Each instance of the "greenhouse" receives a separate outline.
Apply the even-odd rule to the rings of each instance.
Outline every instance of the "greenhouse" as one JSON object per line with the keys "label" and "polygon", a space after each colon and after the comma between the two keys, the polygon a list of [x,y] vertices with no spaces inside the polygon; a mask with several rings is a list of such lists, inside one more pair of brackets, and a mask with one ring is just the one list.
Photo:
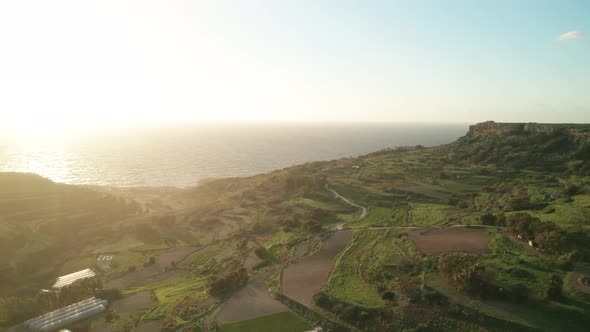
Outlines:
{"label": "greenhouse", "polygon": [[52,287],[58,289],[71,284],[79,280],[89,278],[96,276],[95,272],[91,269],[87,268],[87,269],[66,275],[58,277],[55,283]]}
{"label": "greenhouse", "polygon": [[93,297],[80,302],[75,303],[29,320],[25,321],[24,325],[28,330],[33,331],[45,332],[54,331],[68,326],[79,321],[92,317],[105,311],[108,303],[107,301],[96,298]]}

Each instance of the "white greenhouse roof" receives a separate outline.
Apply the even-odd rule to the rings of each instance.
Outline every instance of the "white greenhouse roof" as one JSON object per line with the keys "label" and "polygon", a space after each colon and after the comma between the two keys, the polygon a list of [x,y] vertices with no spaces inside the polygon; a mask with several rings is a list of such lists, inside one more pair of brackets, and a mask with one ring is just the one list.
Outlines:
{"label": "white greenhouse roof", "polygon": [[55,331],[68,326],[74,323],[97,315],[105,311],[108,303],[107,301],[96,298],[90,298],[83,301],[76,303],[28,320],[24,322],[24,326],[30,331],[45,332]]}
{"label": "white greenhouse roof", "polygon": [[66,275],[58,277],[56,283],[51,287],[56,288],[61,288],[65,286],[69,285],[78,280],[89,278],[96,276],[95,272],[91,269],[87,269],[83,270]]}

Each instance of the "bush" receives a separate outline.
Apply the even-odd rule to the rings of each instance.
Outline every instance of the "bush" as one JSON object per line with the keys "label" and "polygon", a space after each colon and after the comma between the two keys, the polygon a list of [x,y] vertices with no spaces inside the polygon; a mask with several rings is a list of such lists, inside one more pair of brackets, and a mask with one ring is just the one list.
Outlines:
{"label": "bush", "polygon": [[248,280],[248,275],[246,269],[242,267],[236,270],[214,278],[210,281],[209,285],[208,290],[211,295],[218,296],[224,295],[246,284]]}
{"label": "bush", "polygon": [[496,216],[489,212],[487,212],[480,215],[480,220],[483,225],[493,225],[495,224],[497,220]]}
{"label": "bush", "polygon": [[123,298],[124,296],[123,292],[119,289],[113,289],[105,289],[101,291],[98,295],[99,298],[106,300],[110,302]]}
{"label": "bush", "polygon": [[477,262],[477,256],[461,253],[459,254],[445,254],[440,257],[438,267],[442,275],[454,285],[457,289],[469,292],[470,293],[480,293],[485,286],[483,271],[485,270],[484,266]]}
{"label": "bush", "polygon": [[570,271],[573,270],[574,265],[576,261],[577,253],[578,252],[574,250],[566,254],[561,255],[556,258],[556,262],[560,267],[562,269],[566,271]]}
{"label": "bush", "polygon": [[261,260],[266,260],[269,256],[269,255],[267,251],[264,247],[260,246],[256,248],[254,252],[258,258],[263,259]]}
{"label": "bush", "polygon": [[321,291],[320,291],[313,296],[313,300],[316,305],[321,308],[327,309],[331,307],[332,307],[332,302],[330,298],[325,292]]}
{"label": "bush", "polygon": [[314,219],[312,220],[310,220],[303,223],[303,230],[308,233],[317,233],[321,231],[322,230],[322,226],[320,222],[318,220]]}
{"label": "bush", "polygon": [[147,261],[142,265],[145,267],[147,267],[151,265],[155,264],[156,260],[157,259],[153,256],[151,256],[148,261]]}
{"label": "bush", "polygon": [[553,274],[549,276],[549,277],[546,281],[544,287],[544,298],[550,300],[556,300],[560,298],[561,297],[561,293],[563,281],[561,277],[557,274]]}
{"label": "bush", "polygon": [[395,293],[391,291],[386,291],[382,293],[381,298],[386,301],[391,301],[395,300]]}

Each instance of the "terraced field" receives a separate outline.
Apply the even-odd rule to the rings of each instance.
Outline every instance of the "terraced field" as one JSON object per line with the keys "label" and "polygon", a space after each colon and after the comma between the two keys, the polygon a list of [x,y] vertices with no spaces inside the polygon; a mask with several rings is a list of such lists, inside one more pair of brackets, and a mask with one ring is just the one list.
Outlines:
{"label": "terraced field", "polygon": [[351,303],[356,303],[363,306],[373,307],[381,305],[382,301],[376,288],[362,278],[362,267],[360,263],[362,252],[368,249],[367,246],[374,240],[374,236],[380,231],[357,231],[351,243],[337,260],[329,279],[327,288],[330,293],[336,297]]}
{"label": "terraced field", "polygon": [[220,332],[274,332],[278,331],[285,332],[300,332],[308,330],[311,328],[307,322],[302,318],[291,312],[285,312],[276,314],[260,317],[254,319],[242,321],[225,325],[220,328]]}
{"label": "terraced field", "polygon": [[249,283],[248,285],[231,296],[222,306],[216,317],[217,324],[222,327],[222,332],[225,324],[252,319],[263,316],[266,316],[289,311],[289,307],[274,299],[269,295],[265,281],[274,271],[271,270],[262,274]]}
{"label": "terraced field", "polygon": [[312,300],[313,296],[322,286],[327,280],[335,258],[347,245],[352,238],[352,231],[337,231],[334,235],[327,239],[321,249],[315,254],[311,256],[305,256],[299,261],[289,266],[283,271],[281,284],[284,294],[298,302],[305,305],[312,305]]}
{"label": "terraced field", "polygon": [[326,288],[329,294],[343,301],[365,307],[377,307],[384,304],[380,293],[371,281],[371,275],[377,273],[385,266],[395,269],[403,260],[412,261],[419,261],[419,256],[413,244],[402,231],[394,229],[386,230],[360,230],[355,232],[353,240],[337,260]]}
{"label": "terraced field", "polygon": [[433,229],[417,229],[410,232],[410,238],[415,244],[418,250],[428,255],[438,255],[443,253],[458,252],[462,252],[479,254],[483,254],[491,252],[488,243],[490,239],[489,235],[485,230],[455,227],[451,228]]}
{"label": "terraced field", "polygon": [[445,211],[451,207],[447,205],[427,203],[412,203],[410,214],[410,225],[426,227],[429,226],[438,226],[442,225],[448,221],[448,217]]}

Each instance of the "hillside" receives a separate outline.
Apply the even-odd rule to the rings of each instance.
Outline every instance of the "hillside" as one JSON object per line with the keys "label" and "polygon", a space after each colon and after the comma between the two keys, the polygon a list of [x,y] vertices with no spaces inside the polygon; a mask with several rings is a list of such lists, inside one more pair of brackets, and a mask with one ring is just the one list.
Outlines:
{"label": "hillside", "polygon": [[81,248],[90,242],[112,237],[112,231],[109,227],[113,221],[141,214],[141,209],[136,202],[88,188],[59,184],[33,174],[11,173],[0,173],[0,263],[1,277],[0,293],[19,292],[28,282],[53,278],[54,272],[51,268],[57,263],[61,263],[70,256],[76,255]]}
{"label": "hillside", "polygon": [[[269,331],[288,324],[297,330],[319,325],[337,331],[466,331],[559,330],[584,331],[590,323],[590,174],[589,125],[508,124],[488,122],[472,126],[465,136],[450,144],[429,148],[419,146],[383,150],[360,157],[305,164],[252,177],[213,180],[193,189],[147,188],[126,189],[65,186],[32,175],[0,174],[0,226],[6,239],[21,239],[3,243],[12,277],[3,282],[16,298],[0,300],[0,319],[8,325],[47,309],[37,290],[56,276],[89,267],[98,270],[102,288],[91,291],[114,300],[108,314],[84,323],[80,328],[113,331],[140,330],[147,325],[169,330]],[[102,255],[112,256],[113,262],[106,266],[99,260]],[[33,252],[27,261],[23,252]]]}
{"label": "hillside", "polygon": [[567,171],[575,174],[590,175],[590,125],[544,124],[529,123],[525,124],[511,123],[497,123],[490,121],[471,126],[466,136],[458,140],[455,146],[459,158],[482,164],[500,164],[504,167],[535,169],[541,171]]}

